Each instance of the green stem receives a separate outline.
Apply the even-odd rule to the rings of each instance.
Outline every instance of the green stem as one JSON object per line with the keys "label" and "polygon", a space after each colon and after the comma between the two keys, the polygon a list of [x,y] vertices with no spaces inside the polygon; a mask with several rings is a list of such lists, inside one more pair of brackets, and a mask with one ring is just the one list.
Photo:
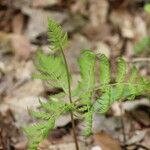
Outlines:
{"label": "green stem", "polygon": [[[71,93],[71,89],[70,78],[68,65],[65,55],[63,51],[63,49],[61,49],[61,50],[63,57],[66,69],[67,77],[68,87],[68,91],[70,104],[72,104],[73,103]],[[74,118],[72,110],[71,113],[70,111],[72,125],[73,129],[73,133],[75,144],[76,150],[79,150],[79,145],[78,144],[76,130]]]}

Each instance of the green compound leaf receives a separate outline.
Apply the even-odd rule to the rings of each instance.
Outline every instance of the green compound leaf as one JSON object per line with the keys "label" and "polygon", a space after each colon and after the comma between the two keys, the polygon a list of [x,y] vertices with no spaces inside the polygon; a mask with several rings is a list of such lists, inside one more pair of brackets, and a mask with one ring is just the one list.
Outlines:
{"label": "green compound leaf", "polygon": [[88,112],[84,114],[85,119],[84,119],[86,124],[85,128],[83,132],[83,135],[86,136],[90,136],[92,134],[92,130],[93,116],[93,111],[88,111]]}
{"label": "green compound leaf", "polygon": [[64,32],[60,25],[53,20],[49,20],[48,23],[48,36],[50,43],[51,41],[52,49],[56,51],[61,50],[63,50],[65,47],[67,43],[68,39],[67,33]]}
{"label": "green compound leaf", "polygon": [[[50,131],[55,127],[55,123],[58,118],[62,115],[68,113],[73,112],[74,115],[78,115],[82,117],[86,124],[83,133],[85,136],[89,136],[92,132],[92,128],[93,116],[94,113],[106,113],[114,102],[121,100],[121,101],[134,99],[135,97],[146,93],[150,91],[150,82],[149,80],[138,75],[138,73],[135,67],[133,67],[130,74],[126,74],[126,64],[124,60],[120,57],[118,64],[118,70],[116,76],[116,80],[114,83],[110,83],[111,79],[110,74],[110,64],[108,59],[105,55],[101,55],[97,56],[92,51],[88,50],[83,50],[79,58],[78,62],[80,69],[81,78],[76,89],[73,91],[71,91],[72,96],[74,96],[73,103],[69,104],[64,102],[65,95],[68,94],[68,82],[67,78],[66,69],[63,57],[57,55],[60,53],[58,52],[50,56],[46,55],[42,51],[38,51],[36,56],[35,65],[39,73],[32,76],[36,78],[44,80],[53,88],[59,88],[64,91],[50,97],[50,100],[45,102],[40,101],[40,111],[36,111],[30,110],[30,113],[33,118],[39,120],[39,122],[32,125],[24,129],[24,130],[28,137],[29,141],[29,145],[28,150],[37,150],[39,144],[43,139],[47,137]],[[67,42],[67,35],[62,29],[55,21],[49,20],[49,31],[48,35],[51,43],[52,49],[56,51],[63,50]],[[99,69],[100,73],[99,77],[100,83],[97,88],[95,83],[96,67],[96,57],[99,61]],[[71,81],[71,75],[70,78]]]}
{"label": "green compound leaf", "polygon": [[120,58],[118,62],[118,68],[117,66],[118,70],[117,68],[116,82],[116,91],[115,89],[117,99],[121,99],[124,89],[124,88],[125,85],[120,83],[123,83],[125,81],[126,73],[126,61],[125,63],[124,59]]}
{"label": "green compound leaf", "polygon": [[146,4],[144,7],[144,10],[148,13],[150,13],[150,4]]}
{"label": "green compound leaf", "polygon": [[100,62],[100,80],[101,86],[103,86],[109,84],[110,80],[111,80],[110,75],[110,64],[108,58],[103,54],[99,56],[98,57],[98,58]]}
{"label": "green compound leaf", "polygon": [[121,57],[118,62],[118,68],[116,78],[116,83],[120,83],[124,81],[125,80],[126,72],[126,63]]}
{"label": "green compound leaf", "polygon": [[133,49],[135,54],[139,54],[143,52],[144,52],[144,51],[150,44],[150,37],[147,36],[143,38],[138,42],[134,45],[134,49]]}
{"label": "green compound leaf", "polygon": [[73,94],[75,95],[73,96],[79,96],[82,100],[86,102],[86,101],[90,101],[91,100],[92,92],[93,87],[94,89],[95,81],[95,68],[96,56],[92,51],[88,50],[83,50],[78,61],[80,67],[81,81],[79,81],[78,85]]}
{"label": "green compound leaf", "polygon": [[63,61],[62,57],[58,56],[51,55],[49,56],[45,54],[41,51],[38,51],[36,56],[35,65],[39,72],[38,74],[34,74],[33,77],[39,79],[43,80],[47,80],[50,86],[53,87],[61,88],[63,89],[66,94],[68,90],[67,80],[67,76],[65,66],[63,62]]}

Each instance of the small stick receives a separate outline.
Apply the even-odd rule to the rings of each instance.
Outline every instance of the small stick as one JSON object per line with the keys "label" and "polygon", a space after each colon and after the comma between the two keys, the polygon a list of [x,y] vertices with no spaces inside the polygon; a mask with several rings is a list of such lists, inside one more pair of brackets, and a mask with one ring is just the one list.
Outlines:
{"label": "small stick", "polygon": [[127,60],[128,63],[132,63],[145,62],[150,62],[150,58],[133,58],[135,59]]}
{"label": "small stick", "polygon": [[141,148],[145,150],[150,150],[150,148],[147,147],[141,144],[125,144],[127,145],[122,145],[122,148],[126,148],[132,146],[136,146],[136,148]]}
{"label": "small stick", "polygon": [[[121,119],[120,117],[121,122],[122,132],[123,138],[123,142],[125,146],[126,143],[126,139],[125,126],[124,121],[122,115],[123,117],[123,112],[122,103],[120,103],[119,107],[120,105],[121,115]],[[124,150],[127,150],[126,146],[125,148],[124,146]]]}

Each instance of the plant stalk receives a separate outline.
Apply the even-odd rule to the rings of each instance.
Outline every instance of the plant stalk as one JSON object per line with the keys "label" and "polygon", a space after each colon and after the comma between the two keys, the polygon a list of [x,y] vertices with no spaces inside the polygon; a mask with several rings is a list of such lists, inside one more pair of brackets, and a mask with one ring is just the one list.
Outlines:
{"label": "plant stalk", "polygon": [[[65,55],[63,51],[63,49],[61,49],[61,53],[62,53],[65,65],[66,69],[67,76],[68,86],[68,91],[70,104],[72,104],[73,103],[71,93],[71,87],[69,74],[69,70],[67,61]],[[73,135],[75,144],[76,150],[79,150],[79,145],[78,144],[76,130],[74,118],[72,110],[70,113],[71,119],[73,130]]]}

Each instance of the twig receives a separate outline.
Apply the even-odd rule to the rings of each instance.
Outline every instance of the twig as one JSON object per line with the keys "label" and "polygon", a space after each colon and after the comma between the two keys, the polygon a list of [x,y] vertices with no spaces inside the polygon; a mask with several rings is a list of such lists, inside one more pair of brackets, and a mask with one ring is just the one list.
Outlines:
{"label": "twig", "polygon": [[[122,115],[123,117],[123,113],[122,104],[120,102],[120,106],[119,104],[121,112],[121,119],[120,117],[121,121],[122,132],[123,138],[123,142],[125,146],[126,143],[126,137],[125,128],[124,121]],[[126,146],[124,149],[125,150],[127,150]]]}
{"label": "twig", "polygon": [[150,148],[147,147],[141,144],[136,144],[138,150],[138,148],[143,148],[145,150],[150,150]]}
{"label": "twig", "polygon": [[138,144],[131,143],[133,144],[128,144],[122,145],[122,148],[126,148],[132,146],[134,146],[135,144],[136,148],[141,148],[145,150],[150,150],[150,148],[147,147],[143,145],[138,143]]}
{"label": "twig", "polygon": [[128,63],[132,63],[145,62],[150,62],[150,58],[134,58],[130,60],[127,60]]}

